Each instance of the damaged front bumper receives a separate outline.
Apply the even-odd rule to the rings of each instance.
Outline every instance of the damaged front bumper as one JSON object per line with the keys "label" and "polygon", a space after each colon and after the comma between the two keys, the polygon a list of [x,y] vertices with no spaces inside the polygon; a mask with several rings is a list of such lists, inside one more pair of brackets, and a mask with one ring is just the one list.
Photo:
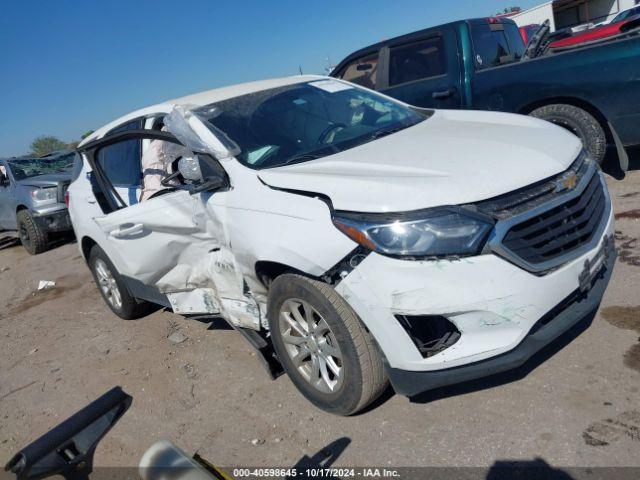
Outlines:
{"label": "damaged front bumper", "polygon": [[581,322],[589,320],[589,315],[595,312],[599,305],[613,271],[616,255],[612,254],[599,272],[600,276],[594,279],[591,289],[586,292],[579,288],[552,310],[551,314],[546,316],[535,324],[528,335],[513,349],[506,353],[478,362],[458,367],[435,371],[420,372],[397,369],[387,366],[387,372],[396,393],[411,397],[423,392],[488,376],[516,368],[522,365],[536,353]]}
{"label": "damaged front bumper", "polygon": [[[513,368],[523,363],[537,351],[569,329],[597,307],[608,283],[615,260],[613,245],[614,220],[610,211],[604,219],[601,237],[594,248],[553,271],[540,276],[525,270],[493,253],[456,261],[403,261],[372,253],[336,286],[336,290],[352,307],[375,338],[387,362],[389,376],[397,392],[410,396],[431,389],[489,375]],[[398,320],[409,317],[427,322],[440,318],[455,326],[456,333],[453,342],[445,342],[444,347],[430,354],[420,349],[410,330]]]}

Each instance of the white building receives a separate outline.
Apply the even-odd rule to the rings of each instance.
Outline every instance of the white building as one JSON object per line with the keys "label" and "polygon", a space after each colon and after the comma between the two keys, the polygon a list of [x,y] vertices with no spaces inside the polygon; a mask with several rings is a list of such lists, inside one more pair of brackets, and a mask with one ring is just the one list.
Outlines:
{"label": "white building", "polygon": [[550,21],[552,31],[587,23],[600,23],[613,19],[618,13],[633,7],[640,2],[639,0],[553,0],[509,17],[520,26],[543,23],[546,19]]}

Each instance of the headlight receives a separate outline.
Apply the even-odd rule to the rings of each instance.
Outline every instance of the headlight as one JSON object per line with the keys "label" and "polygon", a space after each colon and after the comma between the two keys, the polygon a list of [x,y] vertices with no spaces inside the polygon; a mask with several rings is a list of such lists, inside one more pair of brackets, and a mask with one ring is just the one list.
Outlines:
{"label": "headlight", "polygon": [[337,228],[357,243],[379,253],[394,256],[429,257],[458,256],[469,256],[479,254],[493,225],[491,218],[455,207],[445,207],[403,214],[367,214],[339,213],[334,216],[333,221]]}
{"label": "headlight", "polygon": [[49,201],[57,201],[57,187],[50,187],[46,188],[35,189],[31,191],[31,196],[34,200],[40,202]]}

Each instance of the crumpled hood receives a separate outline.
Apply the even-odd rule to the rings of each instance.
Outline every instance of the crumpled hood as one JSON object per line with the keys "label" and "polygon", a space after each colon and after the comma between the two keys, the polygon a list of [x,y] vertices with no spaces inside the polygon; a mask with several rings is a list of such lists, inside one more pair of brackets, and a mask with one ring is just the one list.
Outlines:
{"label": "crumpled hood", "polygon": [[71,180],[71,173],[61,173],[59,174],[49,174],[36,176],[24,179],[16,182],[19,186],[30,186],[43,188],[56,186],[59,181],[67,181]]}
{"label": "crumpled hood", "polygon": [[566,170],[577,157],[582,147],[580,140],[565,130],[549,123],[529,117],[502,113],[440,110],[420,124],[383,138],[340,153],[309,162],[260,171],[258,175],[268,186],[323,194],[329,197],[337,210],[365,212],[393,212],[408,211],[437,206],[462,204],[488,199],[523,187]]}

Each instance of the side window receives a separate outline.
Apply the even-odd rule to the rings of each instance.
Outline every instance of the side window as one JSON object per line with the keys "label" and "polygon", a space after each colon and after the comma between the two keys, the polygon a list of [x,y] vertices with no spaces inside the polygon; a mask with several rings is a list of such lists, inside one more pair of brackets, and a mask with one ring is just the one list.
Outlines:
{"label": "side window", "polygon": [[371,89],[375,89],[378,67],[378,52],[358,59],[349,64],[341,75],[340,78]]}
{"label": "side window", "polygon": [[526,47],[523,39],[517,26],[513,24],[505,24],[505,32],[510,52],[510,53],[514,55],[514,61],[519,61],[525,53]]}
{"label": "side window", "polygon": [[481,70],[498,66],[505,63],[509,57],[510,52],[506,36],[504,30],[493,30],[489,24],[476,25],[471,26],[473,43],[476,56],[475,61],[477,70]]}
{"label": "side window", "polygon": [[[141,154],[141,141],[136,139],[134,140],[127,140],[98,149],[95,157],[105,174],[114,187],[139,187],[142,183]],[[128,130],[142,128],[142,122],[137,120],[113,129],[110,133],[116,133]]]}
{"label": "side window", "polygon": [[442,75],[446,73],[446,58],[444,54],[444,43],[442,37],[433,38],[410,44],[395,47],[390,49],[389,66],[389,86],[397,85],[418,80]]}

